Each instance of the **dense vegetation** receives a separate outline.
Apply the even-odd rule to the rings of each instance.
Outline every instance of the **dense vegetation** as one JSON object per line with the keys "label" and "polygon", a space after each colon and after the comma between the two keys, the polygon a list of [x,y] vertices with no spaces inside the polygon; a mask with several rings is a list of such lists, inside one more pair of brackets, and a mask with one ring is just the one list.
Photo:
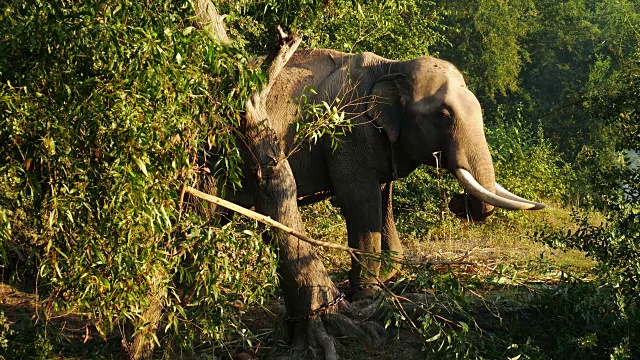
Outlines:
{"label": "dense vegetation", "polygon": [[[0,3],[0,254],[3,281],[38,293],[39,314],[45,323],[30,334],[28,328],[13,326],[0,312],[0,353],[9,358],[31,357],[29,343],[38,343],[36,356],[46,358],[65,351],[61,328],[46,323],[69,312],[90,319],[104,340],[109,340],[129,320],[143,319],[152,294],[161,288],[164,311],[159,343],[166,354],[225,344],[232,336],[250,339],[241,323],[244,310],[264,303],[277,290],[273,250],[261,242],[254,224],[233,222],[217,228],[193,211],[183,211],[180,187],[197,182],[205,172],[237,185],[240,165],[234,136],[246,96],[265,82],[264,74],[249,67],[250,58],[268,52],[277,23],[302,35],[306,45],[354,52],[369,51],[397,60],[432,54],[452,61],[462,70],[485,109],[487,132],[499,181],[514,192],[562,206],[575,207],[573,232],[533,223],[539,241],[561,249],[578,248],[598,262],[590,282],[566,277],[548,291],[536,292],[529,305],[559,319],[542,327],[573,330],[570,319],[581,319],[586,327],[545,348],[534,342],[536,334],[515,326],[506,338],[497,333],[473,339],[467,323],[457,333],[438,322],[437,317],[423,317],[421,326],[430,340],[424,350],[441,351],[443,356],[550,358],[632,358],[640,356],[640,316],[637,295],[640,289],[640,170],[629,166],[628,150],[640,150],[640,3],[620,0],[536,0],[463,2],[306,0],[218,1],[235,42],[229,46],[215,43],[195,27],[191,1],[121,1],[11,0]],[[424,168],[398,184],[395,196],[398,226],[404,236],[426,237],[441,225],[454,221],[438,199],[457,191],[454,182],[436,169]],[[463,307],[465,280],[452,273],[427,272],[432,278],[407,275],[412,287],[427,287],[448,295],[441,301]],[[80,356],[101,357],[110,351],[99,337]],[[200,167],[205,148],[221,157],[215,168]],[[318,235],[327,221],[340,220],[334,209],[323,211],[325,221],[314,219]],[[517,216],[504,212],[490,221],[490,227]],[[605,217],[603,225],[592,221],[593,215]]]}

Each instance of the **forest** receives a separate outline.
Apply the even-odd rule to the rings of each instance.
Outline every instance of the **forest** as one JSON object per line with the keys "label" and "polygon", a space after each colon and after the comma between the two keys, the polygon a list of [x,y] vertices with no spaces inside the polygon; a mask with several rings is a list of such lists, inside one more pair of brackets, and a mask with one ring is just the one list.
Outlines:
{"label": "forest", "polygon": [[[640,13],[638,0],[480,0],[476,1],[360,0],[5,0],[0,3],[0,359],[338,359],[424,359],[640,359]],[[296,154],[326,143],[328,157],[339,156],[363,126],[353,121],[371,110],[353,113],[350,103],[382,110],[386,102],[374,103],[377,87],[370,86],[371,104],[359,97],[357,84],[322,102],[318,90],[308,85],[301,96],[289,96],[297,115],[314,121],[290,123],[285,129],[296,133],[291,147],[283,148],[273,115],[259,112],[273,106],[288,68],[277,68],[287,51],[294,65],[306,56],[328,53],[335,59],[383,58],[404,61],[430,56],[453,63],[480,104],[484,135],[497,182],[518,196],[549,205],[537,211],[490,210],[473,222],[470,192],[432,152],[417,169],[398,175],[394,141],[405,137],[373,115],[380,136],[389,136],[393,179],[374,182],[378,196],[393,209],[377,218],[379,228],[354,235],[366,203],[354,210],[347,201],[360,187],[333,188],[333,197],[298,208],[296,200]],[[231,199],[248,188],[256,193],[247,206],[294,229],[287,233],[242,215],[211,216],[215,206],[197,198],[197,189]],[[350,294],[361,275],[374,281],[376,293],[360,301]],[[352,252],[353,236],[378,241],[377,251]],[[385,248],[389,225],[404,250],[404,255]],[[293,233],[325,243],[318,247],[299,239]],[[450,204],[464,198],[462,214]],[[452,122],[452,107],[441,111]],[[390,97],[403,95],[401,89],[388,92]],[[384,81],[409,81],[387,75]],[[354,55],[311,49],[330,49]]]}

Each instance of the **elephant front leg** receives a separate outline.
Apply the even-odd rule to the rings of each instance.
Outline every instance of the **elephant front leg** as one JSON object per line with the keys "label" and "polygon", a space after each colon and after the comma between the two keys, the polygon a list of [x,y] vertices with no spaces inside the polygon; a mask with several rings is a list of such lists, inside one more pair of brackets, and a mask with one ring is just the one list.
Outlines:
{"label": "elephant front leg", "polygon": [[393,215],[392,200],[392,182],[381,184],[382,218],[382,232],[381,237],[382,251],[388,251],[393,258],[388,265],[381,268],[379,276],[380,280],[386,281],[393,277],[402,265],[397,261],[403,258],[403,248],[398,235]]}
{"label": "elephant front leg", "polygon": [[[368,253],[381,254],[382,232],[382,207],[380,186],[372,183],[369,187],[359,186],[339,195],[342,209],[347,225],[349,246]],[[368,291],[369,285],[375,285],[377,277],[380,271],[380,260],[367,256],[357,255],[357,259],[352,259],[352,267],[349,273],[349,277],[352,295]]]}

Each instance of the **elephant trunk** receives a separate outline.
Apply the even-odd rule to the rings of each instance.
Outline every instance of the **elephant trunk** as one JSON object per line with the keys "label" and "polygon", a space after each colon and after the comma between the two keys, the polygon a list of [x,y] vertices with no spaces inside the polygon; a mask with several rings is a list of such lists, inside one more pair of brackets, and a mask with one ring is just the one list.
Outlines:
{"label": "elephant trunk", "polygon": [[458,142],[454,135],[452,143],[449,168],[454,173],[469,196],[460,195],[453,198],[449,204],[450,210],[459,217],[465,218],[469,217],[475,221],[482,221],[493,213],[495,204],[487,200],[486,194],[495,194],[496,190],[493,164],[484,135],[483,129],[480,128],[470,132],[476,134],[475,138],[468,136],[462,141]]}
{"label": "elephant trunk", "polygon": [[471,157],[465,157],[460,154],[456,157],[452,169],[464,189],[468,192],[469,196],[461,195],[454,196],[449,205],[450,210],[460,217],[465,218],[469,217],[475,221],[482,221],[493,213],[494,207],[498,207],[511,210],[535,210],[543,208],[547,205],[530,201],[517,196],[509,192],[496,183],[492,161],[483,135],[479,145],[471,148],[476,150]]}
{"label": "elephant trunk", "polygon": [[[469,196],[460,195],[454,196],[449,205],[450,210],[459,217],[470,218],[475,221],[482,221],[492,214],[495,207],[513,210],[522,210],[543,208],[544,204],[530,202],[506,191],[496,183],[493,164],[483,132],[479,131],[479,135],[472,139],[467,138],[463,146],[454,143],[454,149],[458,150],[453,152],[452,163],[450,167]],[[463,149],[471,149],[467,152]]]}

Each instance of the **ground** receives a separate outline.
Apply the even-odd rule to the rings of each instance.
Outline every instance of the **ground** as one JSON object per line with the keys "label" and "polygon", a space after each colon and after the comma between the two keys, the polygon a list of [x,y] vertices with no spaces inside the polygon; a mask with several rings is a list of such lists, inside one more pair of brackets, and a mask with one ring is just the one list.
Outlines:
{"label": "ground", "polygon": [[[555,250],[534,241],[532,233],[542,228],[554,229],[570,227],[568,212],[559,206],[549,210],[519,214],[511,213],[501,214],[485,224],[468,224],[451,220],[421,236],[402,235],[409,261],[426,265],[405,267],[388,285],[392,293],[381,293],[386,300],[371,318],[388,327],[386,342],[378,344],[363,344],[352,339],[338,338],[337,349],[342,359],[396,359],[400,353],[407,359],[422,359],[435,352],[434,359],[459,354],[480,354],[486,357],[514,357],[521,353],[545,354],[546,348],[556,346],[546,332],[551,325],[542,313],[542,308],[549,305],[544,298],[553,289],[567,283],[567,279],[578,278],[588,281],[593,263],[580,252]],[[12,341],[32,341],[34,347],[21,354],[5,354],[6,359],[35,357],[30,353],[41,348],[42,353],[51,354],[53,346],[47,339],[47,332],[63,330],[65,346],[55,357],[67,359],[114,358],[119,345],[117,337],[104,339],[88,321],[74,314],[61,316],[42,326],[44,320],[38,316],[34,294],[19,291],[5,282],[0,284],[0,307],[15,333],[7,337]],[[243,319],[247,328],[218,349],[202,348],[184,358],[211,358],[213,352],[220,359],[230,358],[243,359],[249,358],[274,359],[286,357],[289,350],[283,317],[284,308],[281,299],[275,298],[261,307],[246,310]],[[345,242],[345,229],[338,214],[325,203],[305,211],[307,215],[324,211],[324,216],[306,216],[310,234],[323,240]],[[335,282],[344,287],[349,260],[347,255],[336,250],[319,250]],[[411,314],[409,322],[392,300],[396,300]],[[29,333],[29,328],[36,332],[28,339],[16,338],[16,334]],[[355,308],[363,308],[371,303],[354,303]],[[588,341],[576,334],[574,342]],[[560,299],[550,298],[551,303]]]}
{"label": "ground", "polygon": [[[537,316],[543,307],[560,299],[546,298],[549,293],[574,279],[589,282],[594,263],[581,252],[556,250],[534,241],[534,231],[572,228],[569,212],[558,205],[542,212],[514,213],[503,213],[485,224],[470,224],[451,219],[422,237],[402,235],[409,261],[426,263],[434,261],[435,265],[406,268],[387,285],[407,309],[422,307],[421,314],[413,318],[414,328],[406,321],[399,321],[396,328],[397,309],[389,308],[377,314],[383,317],[377,321],[388,325],[386,342],[377,346],[364,345],[349,339],[339,339],[338,351],[343,359],[397,359],[399,353],[408,359],[423,359],[433,352],[432,343],[440,344],[449,331],[460,335],[468,327],[468,333],[456,341],[444,342],[444,347],[463,347],[432,356],[442,358],[452,354],[477,351],[498,357],[519,355],[518,346],[511,343],[522,338],[524,342],[530,341],[521,352],[543,354],[546,347],[555,347],[546,331],[550,329],[546,316]],[[275,300],[263,308],[252,309],[245,314],[246,327],[254,334],[262,335],[260,345],[237,347],[237,351],[247,351],[259,358],[269,359],[286,357],[287,352],[285,326],[282,320],[283,304]],[[328,241],[346,242],[346,231],[339,215],[327,202],[305,210],[307,229],[312,236]],[[320,250],[321,256],[336,283],[346,289],[346,273],[350,264],[348,256],[336,250]],[[580,336],[576,335],[574,340],[579,347]],[[527,334],[527,326],[531,326],[531,333]],[[470,349],[464,350],[466,340]],[[434,340],[441,330],[443,335]],[[354,304],[361,307],[369,304]],[[435,325],[432,320],[442,322]],[[446,261],[458,263],[450,265]]]}

